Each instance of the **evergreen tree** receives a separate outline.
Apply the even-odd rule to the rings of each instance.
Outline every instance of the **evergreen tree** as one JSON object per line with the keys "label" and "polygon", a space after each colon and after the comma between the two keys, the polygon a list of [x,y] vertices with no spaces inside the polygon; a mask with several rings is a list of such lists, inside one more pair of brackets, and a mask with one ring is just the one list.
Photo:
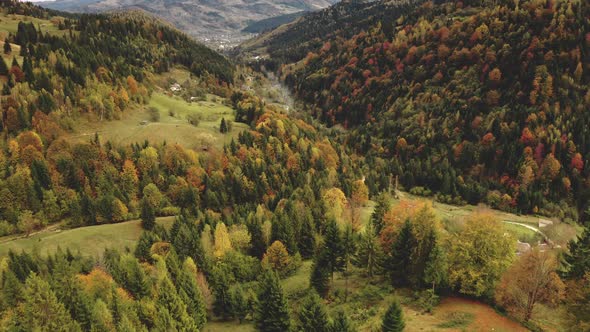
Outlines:
{"label": "evergreen tree", "polygon": [[412,260],[412,256],[417,245],[417,241],[413,233],[413,227],[410,220],[406,220],[399,233],[392,247],[392,251],[388,261],[387,267],[390,272],[391,280],[392,284],[401,286],[405,286],[409,285],[412,278],[411,272],[413,264]]}
{"label": "evergreen tree", "polygon": [[565,270],[562,273],[565,279],[582,279],[586,273],[590,272],[590,228],[587,226],[576,240],[571,240],[568,244],[569,252],[565,254],[564,259]]}
{"label": "evergreen tree", "polygon": [[305,299],[299,313],[299,327],[301,331],[330,332],[330,326],[326,310],[319,297],[318,294],[312,291]]}
{"label": "evergreen tree", "polygon": [[331,326],[331,332],[355,332],[356,330],[353,326],[348,318],[348,317],[344,311],[339,311],[336,315]]}
{"label": "evergreen tree", "polygon": [[228,274],[219,267],[215,267],[213,271],[211,281],[214,295],[213,310],[214,314],[219,317],[225,320],[229,319],[232,315],[231,314],[232,308],[231,308],[230,283]]}
{"label": "evergreen tree", "polygon": [[9,70],[3,57],[0,57],[0,75],[5,76],[7,76]]}
{"label": "evergreen tree", "polygon": [[12,49],[11,45],[8,40],[9,39],[5,39],[3,48],[5,56],[6,55],[10,55],[12,51]]}
{"label": "evergreen tree", "polygon": [[135,257],[142,261],[147,262],[151,261],[151,254],[150,252],[152,245],[160,240],[157,235],[150,231],[143,231],[136,245],[135,252],[134,251]]}
{"label": "evergreen tree", "polygon": [[391,201],[388,193],[381,193],[376,200],[376,205],[374,210],[371,216],[371,224],[374,226],[375,234],[380,234],[383,228],[384,224],[384,217],[386,213],[390,210],[391,206]]}
{"label": "evergreen tree", "polygon": [[262,275],[259,282],[259,288],[255,319],[257,330],[264,332],[279,332],[290,331],[291,327],[290,317],[287,300],[284,294],[277,274],[268,268]]}
{"label": "evergreen tree", "polygon": [[185,266],[178,281],[179,294],[187,307],[187,312],[192,318],[199,329],[202,329],[206,322],[206,305],[203,296],[196,283],[195,277],[191,273]]}
{"label": "evergreen tree", "polygon": [[436,232],[431,232],[427,240],[432,244],[432,248],[429,254],[424,272],[423,282],[428,285],[432,285],[432,291],[434,292],[437,286],[439,286],[447,281],[447,270],[448,268],[445,256],[443,250],[438,242],[438,236]]}
{"label": "evergreen tree", "polygon": [[35,274],[31,274],[26,280],[24,294],[23,293],[24,301],[22,308],[22,312],[16,313],[15,318],[18,322],[17,325],[28,331],[62,331],[66,332],[73,331],[80,331],[80,326],[74,322],[62,303],[59,302],[55,294],[51,289],[49,284],[40,277]]}
{"label": "evergreen tree", "polygon": [[379,265],[381,259],[382,253],[381,249],[374,231],[374,227],[370,222],[366,227],[364,232],[361,236],[359,241],[358,250],[354,261],[357,266],[361,267],[366,269],[368,274],[369,278],[373,277]]}
{"label": "evergreen tree", "polygon": [[187,331],[198,331],[196,323],[187,313],[185,304],[180,297],[176,289],[171,281],[168,277],[164,277],[158,284],[158,296],[156,302],[158,310],[168,312],[172,319],[172,323],[166,330],[181,328]]}
{"label": "evergreen tree", "polygon": [[313,218],[310,211],[307,211],[304,217],[299,237],[299,241],[298,245],[299,251],[302,257],[306,259],[310,258],[314,255],[316,248],[315,226]]}
{"label": "evergreen tree", "polygon": [[328,223],[326,227],[321,255],[324,257],[331,275],[332,281],[334,277],[334,273],[343,269],[345,262],[343,258],[344,250],[344,246],[342,238],[341,233],[335,220],[331,219]]}
{"label": "evergreen tree", "polygon": [[394,301],[389,307],[385,314],[383,318],[382,327],[382,332],[399,332],[403,331],[405,327],[405,323],[403,317],[403,313],[399,302]]}
{"label": "evergreen tree", "polygon": [[156,222],[155,211],[154,209],[147,199],[144,197],[141,201],[141,217],[143,229],[150,230],[154,229]]}
{"label": "evergreen tree", "polygon": [[22,299],[22,294],[23,286],[14,273],[9,268],[2,273],[2,286],[1,290],[2,294],[2,303],[5,308],[12,308],[16,307],[17,303]]}
{"label": "evergreen tree", "polygon": [[230,292],[231,304],[231,308],[233,316],[238,319],[240,325],[244,321],[248,313],[249,307],[248,301],[244,290],[241,284],[239,284],[232,288]]}
{"label": "evergreen tree", "polygon": [[330,288],[330,272],[327,261],[325,253],[319,253],[316,257],[312,267],[312,271],[310,277],[310,285],[320,296],[324,298],[328,295]]}
{"label": "evergreen tree", "polygon": [[220,133],[227,133],[228,131],[227,125],[225,119],[222,117],[220,125]]}

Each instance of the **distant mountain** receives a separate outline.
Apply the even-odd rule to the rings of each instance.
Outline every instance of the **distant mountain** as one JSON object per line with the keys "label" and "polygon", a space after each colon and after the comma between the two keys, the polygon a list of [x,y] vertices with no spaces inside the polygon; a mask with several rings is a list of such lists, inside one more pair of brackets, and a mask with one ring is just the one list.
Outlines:
{"label": "distant mountain", "polygon": [[223,46],[244,38],[244,33],[240,32],[250,23],[274,17],[305,11],[315,11],[329,6],[339,0],[80,0],[56,0],[56,1],[40,3],[45,7],[67,11],[82,12],[99,12],[124,9],[141,9],[161,17],[173,23],[176,27],[210,45]]}

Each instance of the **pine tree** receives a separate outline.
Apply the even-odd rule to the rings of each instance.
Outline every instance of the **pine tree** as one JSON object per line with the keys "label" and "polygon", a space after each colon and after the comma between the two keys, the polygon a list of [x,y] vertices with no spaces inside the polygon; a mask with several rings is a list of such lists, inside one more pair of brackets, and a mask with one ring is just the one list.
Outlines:
{"label": "pine tree", "polygon": [[176,289],[171,281],[168,277],[164,277],[158,284],[158,296],[156,302],[159,310],[166,310],[172,319],[173,324],[166,330],[174,329],[182,327],[182,329],[189,331],[197,331],[198,329],[195,322],[187,313],[185,304],[180,297]]}
{"label": "pine tree", "polygon": [[361,236],[359,241],[358,250],[354,261],[357,266],[361,267],[366,269],[368,274],[369,278],[373,277],[379,264],[382,254],[381,248],[377,240],[374,230],[375,229],[373,225],[369,223],[366,227],[364,232]]}
{"label": "pine tree", "polygon": [[328,295],[330,288],[330,271],[327,264],[325,254],[323,253],[319,253],[314,262],[312,267],[312,271],[310,277],[310,285],[320,296],[324,298]]}
{"label": "pine tree", "polygon": [[249,307],[248,301],[244,290],[241,284],[239,284],[232,288],[230,292],[231,304],[231,310],[234,317],[237,318],[240,324],[244,321],[248,313]]}
{"label": "pine tree", "polygon": [[351,323],[346,314],[344,311],[339,311],[336,315],[331,326],[331,332],[355,332],[356,330]]}
{"label": "pine tree", "polygon": [[565,254],[564,259],[565,271],[562,272],[564,278],[571,279],[582,279],[586,273],[590,272],[590,228],[586,227],[581,235],[575,240],[573,240],[568,243],[569,253]]}
{"label": "pine tree", "polygon": [[342,238],[341,233],[335,220],[333,219],[328,222],[325,233],[322,251],[322,254],[326,260],[325,261],[328,265],[332,281],[334,277],[334,273],[343,269],[345,263],[343,258],[344,250],[344,246]]}
{"label": "pine tree", "polygon": [[22,292],[23,286],[18,279],[14,273],[9,268],[2,273],[2,286],[1,290],[2,298],[2,304],[7,308],[12,308],[16,307],[17,303],[22,299]]}
{"label": "pine tree", "polygon": [[12,48],[8,40],[9,39],[5,39],[3,48],[4,50],[4,54],[6,55],[10,55],[12,51]]}
{"label": "pine tree", "polygon": [[227,133],[228,131],[227,125],[225,119],[222,117],[220,125],[220,133]]}
{"label": "pine tree", "polygon": [[432,285],[432,291],[434,292],[437,286],[439,286],[447,281],[447,271],[448,267],[447,265],[446,258],[442,249],[438,242],[438,236],[436,232],[431,232],[427,240],[432,244],[431,248],[424,272],[423,282],[428,285]]}
{"label": "pine tree", "polygon": [[149,230],[153,230],[155,226],[156,222],[155,212],[154,209],[147,199],[144,197],[141,201],[141,215],[142,225],[144,229]]}
{"label": "pine tree", "polygon": [[417,241],[413,233],[413,227],[410,220],[406,220],[399,233],[392,247],[391,255],[388,260],[388,270],[390,271],[391,281],[393,285],[408,286],[413,277],[411,274],[413,264],[412,259],[412,255],[415,250],[417,245]]}
{"label": "pine tree", "polygon": [[383,318],[382,327],[382,332],[400,332],[404,330],[405,326],[403,317],[403,313],[400,304],[395,300],[389,307]]}
{"label": "pine tree", "polygon": [[259,288],[255,319],[258,330],[264,332],[279,332],[290,331],[291,327],[290,317],[287,300],[280,284],[278,275],[271,270],[266,269],[263,273],[259,282]]}
{"label": "pine tree", "polygon": [[24,294],[24,303],[22,307],[22,315],[17,313],[17,319],[24,330],[33,331],[80,331],[80,326],[74,322],[62,303],[59,302],[55,294],[51,289],[49,284],[40,277],[35,274],[31,274],[26,280]]}
{"label": "pine tree", "polygon": [[142,261],[147,262],[152,261],[150,252],[152,245],[160,240],[157,235],[150,231],[143,231],[136,245],[135,251],[134,253],[135,257]]}
{"label": "pine tree", "polygon": [[371,223],[374,227],[375,231],[375,234],[380,234],[383,228],[384,224],[384,217],[386,213],[390,210],[391,206],[391,201],[389,195],[386,193],[381,193],[376,200],[376,205],[374,210],[371,216]]}
{"label": "pine tree", "polygon": [[299,327],[301,331],[330,332],[330,326],[326,310],[319,297],[318,294],[312,291],[306,298],[299,313]]}
{"label": "pine tree", "polygon": [[211,276],[210,281],[212,285],[214,295],[213,310],[214,314],[219,317],[225,320],[229,319],[232,315],[231,314],[231,297],[229,292],[230,288],[230,284],[229,277],[221,268],[215,267]]}
{"label": "pine tree", "polygon": [[185,265],[178,281],[179,296],[180,295],[187,307],[187,312],[192,318],[199,329],[202,329],[206,322],[206,305],[203,296],[196,283],[195,277],[191,273]]}
{"label": "pine tree", "polygon": [[0,75],[4,76],[8,75],[9,70],[7,66],[5,61],[4,61],[3,57],[0,57]]}
{"label": "pine tree", "polygon": [[306,259],[311,258],[315,252],[316,248],[315,226],[313,218],[310,211],[307,211],[304,217],[299,237],[299,241],[298,245],[299,251],[302,257]]}

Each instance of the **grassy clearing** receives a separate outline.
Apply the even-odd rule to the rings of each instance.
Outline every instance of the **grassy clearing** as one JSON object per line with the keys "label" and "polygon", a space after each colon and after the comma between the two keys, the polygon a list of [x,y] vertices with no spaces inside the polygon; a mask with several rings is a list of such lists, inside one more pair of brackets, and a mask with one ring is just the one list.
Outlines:
{"label": "grassy clearing", "polygon": [[[48,33],[52,35],[65,35],[70,32],[67,30],[59,30],[58,26],[52,23],[51,21],[27,16],[12,14],[8,14],[0,13],[0,36],[5,35],[9,33],[16,34],[18,27],[18,23],[22,21],[26,23],[31,22],[34,24],[38,31],[40,30],[43,34]],[[0,39],[4,40],[4,37],[0,38]]]}
{"label": "grassy clearing", "polygon": [[[246,124],[234,123],[231,133],[223,134],[219,132],[219,126],[222,118],[233,119],[233,110],[219,102],[220,97],[208,96],[207,100],[189,103],[177,97],[168,95],[157,91],[152,97],[147,108],[127,112],[121,120],[99,122],[92,119],[80,119],[76,133],[70,135],[71,140],[77,142],[88,142],[97,132],[103,142],[110,141],[120,144],[142,143],[147,140],[153,143],[160,143],[165,141],[170,144],[176,143],[191,149],[215,148],[220,149],[226,144],[230,142],[232,138],[236,139],[240,132],[248,128]],[[149,122],[150,118],[148,107],[154,107],[159,111],[160,117],[159,122]],[[197,127],[189,124],[186,117],[192,114],[197,114],[202,118]]]}
{"label": "grassy clearing", "polygon": [[[10,249],[17,251],[25,250],[26,251],[38,250],[43,254],[55,252],[59,246],[63,249],[68,248],[74,252],[78,251],[84,255],[96,257],[101,255],[106,248],[113,248],[121,250],[128,248],[133,249],[142,232],[141,223],[139,220],[135,220],[121,223],[91,226],[67,230],[54,229],[34,234],[27,238],[21,237],[9,237],[0,239],[0,257],[6,255]],[[174,221],[174,217],[165,217],[156,219],[159,223],[165,226],[171,225]]]}

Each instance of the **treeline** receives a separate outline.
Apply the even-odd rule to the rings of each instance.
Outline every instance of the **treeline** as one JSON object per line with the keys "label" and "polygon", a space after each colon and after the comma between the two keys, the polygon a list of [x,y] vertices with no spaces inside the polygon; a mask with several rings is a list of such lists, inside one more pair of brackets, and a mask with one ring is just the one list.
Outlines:
{"label": "treeline", "polygon": [[[588,3],[579,1],[478,1],[474,2],[426,3],[401,13],[394,21],[386,20],[356,30],[350,39],[345,32],[323,39],[321,45],[306,44],[305,66],[286,64],[279,69],[284,80],[298,96],[312,106],[312,113],[330,126],[339,124],[352,130],[346,141],[364,156],[370,168],[366,179],[373,194],[388,185],[387,174],[398,176],[401,185],[408,190],[419,187],[438,194],[437,199],[444,202],[485,202],[496,208],[525,213],[537,213],[574,220],[588,220],[588,162],[590,151],[588,125],[589,87],[590,75]],[[386,14],[397,15],[385,6],[378,5]],[[276,46],[283,47],[279,37]]]}

